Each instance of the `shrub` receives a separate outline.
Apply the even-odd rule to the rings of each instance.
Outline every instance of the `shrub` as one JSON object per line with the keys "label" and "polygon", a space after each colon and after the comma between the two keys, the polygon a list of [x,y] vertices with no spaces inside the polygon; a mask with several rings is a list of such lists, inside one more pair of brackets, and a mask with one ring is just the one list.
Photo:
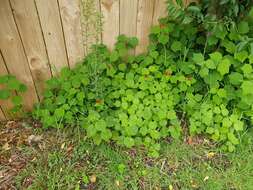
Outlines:
{"label": "shrub", "polygon": [[147,54],[134,56],[127,52],[138,44],[137,38],[128,38],[123,35],[119,36],[114,50],[110,52],[104,45],[95,45],[92,51],[82,63],[72,70],[66,68],[62,70],[60,76],[47,81],[48,86],[43,103],[38,106],[33,115],[42,121],[44,127],[63,127],[67,125],[77,125],[85,129],[88,137],[93,139],[94,143],[99,144],[103,141],[108,142],[112,140],[121,145],[128,147],[143,145],[149,149],[149,155],[154,157],[158,156],[160,145],[159,140],[167,137],[180,138],[183,127],[191,135],[202,134],[221,144],[224,150],[234,151],[235,147],[240,141],[241,134],[252,124],[253,118],[252,100],[253,76],[253,50],[250,23],[245,20],[240,21],[238,25],[225,25],[221,23],[209,31],[197,23],[180,24],[167,18],[160,20],[160,25],[152,27],[150,35],[150,43]]}

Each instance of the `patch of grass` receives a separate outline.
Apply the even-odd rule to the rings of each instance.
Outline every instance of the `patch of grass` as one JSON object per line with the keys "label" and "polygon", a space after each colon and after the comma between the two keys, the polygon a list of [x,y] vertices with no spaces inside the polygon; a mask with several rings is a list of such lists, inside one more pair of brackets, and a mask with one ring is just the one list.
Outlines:
{"label": "patch of grass", "polygon": [[19,189],[47,189],[51,190],[58,189],[94,189],[103,190],[107,189],[111,190],[124,189],[131,189],[135,190],[142,189],[148,190],[159,189],[173,189],[175,190],[180,189],[184,190],[193,189],[216,190],[227,189],[244,190],[253,188],[253,140],[253,132],[249,133],[236,152],[224,154],[209,145],[204,143],[197,145],[190,145],[180,142],[162,143],[162,151],[159,159],[150,159],[142,149],[133,149],[129,150],[112,144],[108,145],[103,144],[99,146],[95,146],[80,135],[80,139],[85,139],[80,141],[76,132],[67,132],[60,135],[57,131],[49,131],[48,139],[46,143],[49,143],[44,150],[39,150],[35,148],[31,147],[24,149],[24,154],[34,155],[35,159],[30,162],[27,166],[16,178],[16,187]]}

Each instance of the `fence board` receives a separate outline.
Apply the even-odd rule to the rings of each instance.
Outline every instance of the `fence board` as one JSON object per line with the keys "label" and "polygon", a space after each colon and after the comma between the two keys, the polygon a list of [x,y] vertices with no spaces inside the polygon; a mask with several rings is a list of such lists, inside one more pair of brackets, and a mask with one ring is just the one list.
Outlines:
{"label": "fence board", "polygon": [[40,98],[42,98],[42,94],[44,89],[44,81],[51,77],[51,73],[50,69],[47,55],[40,25],[35,5],[34,0],[10,0],[13,11],[16,23],[22,40],[28,61],[37,91]]}
{"label": "fence board", "polygon": [[[10,101],[8,100],[0,100],[0,113],[1,111],[5,119],[5,114],[7,119],[8,117],[7,113],[8,111],[8,110],[12,105]],[[0,53],[0,76],[2,76],[8,74],[8,72],[5,65],[1,52]],[[3,87],[0,83],[0,89],[4,88]],[[1,112],[0,114],[1,116]]]}
{"label": "fence board", "polygon": [[55,75],[59,72],[62,67],[64,67],[68,66],[67,52],[66,51],[64,38],[63,34],[61,21],[58,4],[57,0],[35,0],[41,24],[44,37],[48,54],[50,64],[53,75]]}
{"label": "fence board", "polygon": [[110,49],[112,49],[116,41],[116,39],[119,34],[119,0],[101,0],[101,11],[103,15],[103,26],[102,39],[103,43],[107,45]]}
{"label": "fence board", "polygon": [[0,5],[0,21],[1,25],[0,30],[0,47],[7,66],[10,73],[14,75],[22,82],[26,84],[28,88],[28,92],[22,94],[25,104],[27,109],[32,109],[33,103],[37,101],[37,96],[34,84],[29,67],[27,61],[20,37],[17,30],[10,6],[8,0],[1,0]]}
{"label": "fence board", "polygon": [[71,0],[73,1],[65,0],[59,0],[60,11],[62,20],[64,34],[66,45],[68,56],[69,64],[71,68],[73,68],[75,64],[79,61],[83,59],[84,55],[84,49],[83,45],[82,32],[80,16],[80,4],[79,6],[80,1],[78,0]]}
{"label": "fence board", "polygon": [[121,0],[120,3],[120,34],[124,34],[131,37],[134,36],[136,36],[136,26],[137,16],[138,0],[132,0],[124,1],[126,0]]}
{"label": "fence board", "polygon": [[138,10],[137,21],[137,36],[140,42],[139,44],[136,48],[136,52],[137,54],[145,52],[147,46],[149,42],[149,38],[148,37],[151,25],[152,25],[153,14],[154,4],[155,1],[153,0],[139,0]]}
{"label": "fence board", "polygon": [[155,3],[154,12],[153,21],[153,25],[156,25],[160,23],[158,22],[160,18],[165,17],[167,14],[167,4],[166,0],[156,0]]}

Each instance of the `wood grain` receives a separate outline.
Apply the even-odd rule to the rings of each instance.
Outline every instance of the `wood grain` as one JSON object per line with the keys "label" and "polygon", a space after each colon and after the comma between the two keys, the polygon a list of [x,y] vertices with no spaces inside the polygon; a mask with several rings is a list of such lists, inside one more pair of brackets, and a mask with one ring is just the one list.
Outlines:
{"label": "wood grain", "polygon": [[8,0],[0,0],[0,21],[1,25],[0,30],[0,48],[7,67],[9,72],[17,77],[17,79],[27,85],[28,91],[22,95],[25,104],[25,108],[31,110],[34,104],[38,99],[35,88],[33,80],[31,73],[23,47],[16,25],[13,17],[11,8]]}
{"label": "wood grain", "polygon": [[[8,114],[8,109],[13,106],[12,105],[12,104],[10,100],[0,100],[0,111],[3,114],[4,118],[9,118],[7,112]],[[4,76],[4,75],[8,74],[8,72],[5,65],[4,60],[0,51],[0,76]],[[0,84],[0,89],[3,89],[4,87],[4,86]],[[0,114],[0,121],[1,119],[1,113]],[[5,116],[6,114],[6,117]]]}
{"label": "wood grain", "polygon": [[110,48],[108,49],[113,49],[113,47],[116,41],[116,39],[119,34],[119,0],[101,0],[101,11],[103,15],[103,26],[102,39],[103,43],[107,45]]}
{"label": "wood grain", "polygon": [[167,4],[166,0],[156,0],[155,2],[153,21],[153,25],[155,25],[159,24],[159,19],[165,17],[167,14]]}
{"label": "wood grain", "polygon": [[45,41],[49,59],[50,64],[53,75],[55,75],[59,72],[62,67],[64,67],[68,66],[68,62],[67,55],[64,38],[61,21],[58,4],[57,0],[35,0],[36,5],[40,20]]}
{"label": "wood grain", "polygon": [[138,4],[138,0],[132,0],[124,1],[126,0],[121,0],[120,3],[120,34],[124,34],[130,37],[136,36],[136,30],[137,14]]}
{"label": "wood grain", "polygon": [[51,73],[49,65],[48,58],[41,29],[35,5],[34,0],[10,0],[11,4],[16,23],[24,46],[25,51],[31,71],[33,78],[39,96],[41,99],[45,87],[44,82],[51,77]]}
{"label": "wood grain", "polygon": [[152,27],[153,13],[154,5],[155,1],[153,0],[139,0],[138,10],[137,23],[137,36],[139,40],[139,44],[136,48],[136,54],[144,53],[149,42],[149,38],[148,37],[150,29],[151,25]]}
{"label": "wood grain", "polygon": [[73,68],[77,62],[81,61],[83,59],[84,55],[84,49],[83,45],[82,32],[80,16],[80,1],[78,0],[71,0],[73,1],[67,0],[59,0],[60,11],[62,20],[64,34],[66,45],[69,63],[70,67]]}

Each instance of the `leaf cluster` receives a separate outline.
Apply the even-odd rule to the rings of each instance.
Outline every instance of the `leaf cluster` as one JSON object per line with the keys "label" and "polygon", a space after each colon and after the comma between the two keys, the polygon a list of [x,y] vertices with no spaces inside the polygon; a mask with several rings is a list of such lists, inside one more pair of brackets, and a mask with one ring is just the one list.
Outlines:
{"label": "leaf cluster", "polygon": [[25,92],[26,92],[27,88],[25,85],[18,80],[17,80],[15,76],[9,75],[2,75],[4,76],[0,76],[0,84],[2,87],[0,90],[0,100],[4,100],[5,101],[9,99],[11,99],[11,101],[13,104],[13,106],[10,111],[12,112],[10,113],[15,113],[19,112],[22,108],[23,104],[22,97],[19,95],[21,94]]}
{"label": "leaf cluster", "polygon": [[253,77],[253,44],[251,36],[251,23],[246,20],[242,20],[236,25],[227,26],[222,24],[209,30],[196,22],[186,23],[179,23],[168,18],[161,19],[160,24],[151,28],[150,41],[146,55],[132,55],[130,50],[138,44],[138,39],[120,35],[113,50],[109,51],[104,45],[97,45],[93,47],[93,51],[79,64],[73,69],[64,68],[59,76],[48,81],[43,102],[37,106],[34,112],[34,116],[42,121],[44,128],[52,127],[77,126],[82,127],[90,138],[97,144],[113,141],[120,145],[128,147],[139,146],[145,146],[148,150],[150,156],[157,157],[160,147],[160,140],[167,137],[180,138],[183,131],[188,131],[190,135],[202,134],[221,144],[223,149],[233,151],[236,145],[240,143],[240,137],[253,122],[253,103],[252,99]]}

